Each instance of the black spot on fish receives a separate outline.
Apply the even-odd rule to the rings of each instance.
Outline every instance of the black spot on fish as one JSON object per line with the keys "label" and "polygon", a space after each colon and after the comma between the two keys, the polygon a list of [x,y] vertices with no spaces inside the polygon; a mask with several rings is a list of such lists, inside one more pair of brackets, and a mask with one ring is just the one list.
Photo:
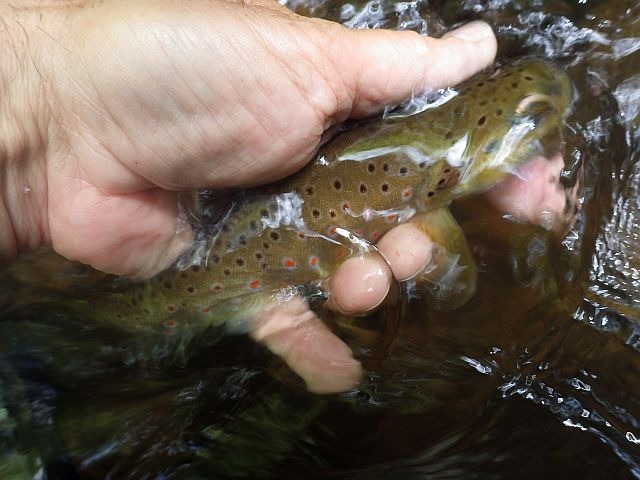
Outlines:
{"label": "black spot on fish", "polygon": [[271,231],[269,235],[272,241],[276,242],[280,240],[280,235],[279,233],[275,231]]}
{"label": "black spot on fish", "polygon": [[245,246],[247,242],[246,236],[244,235],[240,235],[238,239],[239,244]]}
{"label": "black spot on fish", "polygon": [[428,197],[433,197],[435,193],[436,192],[430,191],[427,194]]}
{"label": "black spot on fish", "polygon": [[339,179],[335,179],[333,182],[333,186],[335,190],[340,190],[342,187],[342,183]]}
{"label": "black spot on fish", "polygon": [[263,242],[263,244],[262,244],[264,249],[269,249],[270,247],[269,243],[267,242]]}
{"label": "black spot on fish", "polygon": [[408,171],[407,167],[404,167],[404,166],[399,169],[399,174],[401,175],[405,175],[409,172]]}
{"label": "black spot on fish", "polygon": [[269,213],[267,209],[262,209],[261,212],[260,211],[262,217],[267,218],[269,217]]}
{"label": "black spot on fish", "polygon": [[[525,78],[524,79],[528,81],[533,81],[533,78],[531,76],[527,75],[523,77]],[[522,71],[521,69],[520,71]]]}
{"label": "black spot on fish", "polygon": [[444,169],[443,172],[446,173],[450,173],[451,171],[452,170],[448,167]]}
{"label": "black spot on fish", "polygon": [[236,264],[237,265],[241,267],[244,266],[245,262],[243,258],[237,258],[235,262]]}
{"label": "black spot on fish", "polygon": [[163,284],[163,285],[166,289],[171,290],[173,287],[172,283],[169,281],[165,281]]}
{"label": "black spot on fish", "polygon": [[446,181],[446,179],[442,178],[438,181],[438,185],[443,185]]}
{"label": "black spot on fish", "polygon": [[381,183],[381,190],[383,193],[387,193],[389,190],[389,185],[387,183],[383,183],[382,185]]}
{"label": "black spot on fish", "polygon": [[384,163],[382,168],[384,172],[388,172],[389,168],[388,164],[386,163]]}
{"label": "black spot on fish", "polygon": [[486,120],[486,115],[485,117],[484,115],[479,118],[477,123],[479,127],[480,126],[483,126],[485,124]]}
{"label": "black spot on fish", "polygon": [[333,210],[329,210],[329,213],[330,217],[335,218],[336,214],[337,213]]}
{"label": "black spot on fish", "polygon": [[497,109],[495,113],[496,113],[496,116],[501,116],[503,114],[503,110],[501,109]]}
{"label": "black spot on fish", "polygon": [[424,169],[426,167],[427,163],[428,162],[422,161],[424,162],[420,162],[419,167],[420,169]]}
{"label": "black spot on fish", "polygon": [[231,226],[227,223],[226,223],[222,226],[221,230],[224,232],[229,232],[231,228]]}
{"label": "black spot on fish", "polygon": [[519,83],[518,82],[514,82],[510,85],[515,89],[519,86]]}
{"label": "black spot on fish", "polygon": [[482,100],[477,104],[480,106],[485,106],[487,105],[487,101],[486,100]]}
{"label": "black spot on fish", "polygon": [[313,217],[316,219],[318,219],[320,216],[320,211],[316,209],[315,208],[312,212]]}
{"label": "black spot on fish", "polygon": [[228,276],[228,275],[232,274],[231,273],[230,269],[225,269],[224,268],[223,273]]}
{"label": "black spot on fish", "polygon": [[256,251],[255,256],[257,260],[261,260],[263,258],[263,254],[261,252],[257,252]]}
{"label": "black spot on fish", "polygon": [[313,196],[314,194],[314,187],[310,185],[306,187],[305,186],[305,191],[308,196]]}
{"label": "black spot on fish", "polygon": [[257,222],[252,220],[250,223],[250,229],[253,231],[257,231],[258,227],[258,226]]}
{"label": "black spot on fish", "polygon": [[211,254],[211,259],[214,264],[215,264],[219,263],[220,259],[220,256],[218,254],[214,253]]}
{"label": "black spot on fish", "polygon": [[188,286],[190,287],[186,287],[188,288],[186,289],[189,294],[193,294],[195,292],[195,288],[192,286]]}
{"label": "black spot on fish", "polygon": [[[363,183],[361,183],[359,187],[359,189],[360,193],[365,194],[367,191],[367,186]],[[344,206],[343,207],[344,209]]]}
{"label": "black spot on fish", "polygon": [[475,85],[478,87],[482,87],[484,86],[484,82],[479,82]]}
{"label": "black spot on fish", "polygon": [[367,169],[369,173],[374,173],[375,171],[375,164],[371,163],[370,162],[367,166]]}
{"label": "black spot on fish", "polygon": [[143,310],[145,314],[150,315],[151,313],[149,309],[147,308],[146,308]]}

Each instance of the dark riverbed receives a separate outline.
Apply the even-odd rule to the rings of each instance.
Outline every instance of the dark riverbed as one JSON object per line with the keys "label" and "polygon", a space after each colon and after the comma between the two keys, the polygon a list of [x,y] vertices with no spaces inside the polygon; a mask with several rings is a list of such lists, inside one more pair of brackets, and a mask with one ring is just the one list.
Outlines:
{"label": "dark riverbed", "polygon": [[500,41],[499,60],[531,55],[543,56],[565,66],[579,94],[567,123],[565,156],[567,183],[583,168],[581,210],[575,227],[560,241],[542,229],[514,223],[474,201],[460,202],[453,209],[469,238],[480,268],[478,294],[463,308],[446,314],[430,310],[428,299],[391,299],[376,318],[399,315],[402,321],[393,343],[385,350],[363,355],[368,377],[361,388],[341,396],[319,397],[306,393],[268,353],[242,336],[223,336],[213,330],[181,346],[160,335],[141,338],[87,322],[68,304],[42,302],[62,290],[87,288],[98,275],[79,266],[31,257],[0,277],[2,288],[0,319],[0,479],[278,478],[529,479],[549,478],[614,479],[640,478],[640,63],[640,4],[636,1],[489,0],[344,3],[315,0],[292,0],[288,5],[299,13],[334,19],[355,28],[401,28],[437,35],[462,22],[482,18],[494,26]]}

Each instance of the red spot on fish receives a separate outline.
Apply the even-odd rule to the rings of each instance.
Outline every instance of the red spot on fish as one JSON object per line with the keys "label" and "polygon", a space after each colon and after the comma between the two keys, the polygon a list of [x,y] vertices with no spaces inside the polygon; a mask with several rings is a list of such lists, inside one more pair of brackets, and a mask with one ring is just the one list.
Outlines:
{"label": "red spot on fish", "polygon": [[389,214],[385,217],[388,222],[393,222],[397,220],[398,216],[398,214],[394,213],[390,214]]}
{"label": "red spot on fish", "polygon": [[313,255],[309,257],[309,261],[308,262],[310,267],[314,268],[317,267],[318,263],[319,260],[317,256]]}
{"label": "red spot on fish", "polygon": [[260,281],[256,279],[252,279],[249,283],[249,288],[253,290],[255,290],[259,288],[261,284],[261,282]]}
{"label": "red spot on fish", "polygon": [[206,307],[202,307],[201,310],[204,313],[209,313],[210,311],[210,307],[208,306],[204,306]]}
{"label": "red spot on fish", "polygon": [[350,209],[350,205],[349,203],[345,201],[343,204],[342,208],[345,212],[346,211]]}
{"label": "red spot on fish", "polygon": [[305,233],[303,232],[298,232],[298,237],[302,239],[306,238],[305,237]]}
{"label": "red spot on fish", "polygon": [[336,249],[335,258],[337,258],[338,259],[343,257],[345,255],[345,251],[342,249],[338,249],[337,251]]}
{"label": "red spot on fish", "polygon": [[354,232],[356,235],[361,237],[362,235],[362,230],[358,229],[355,229]]}
{"label": "red spot on fish", "polygon": [[373,233],[372,231],[370,238],[374,241],[378,239],[381,235],[382,234],[378,231],[374,231]]}
{"label": "red spot on fish", "polygon": [[288,269],[292,269],[296,267],[296,261],[289,257],[285,257],[284,259],[283,257],[282,264],[283,266]]}
{"label": "red spot on fish", "polygon": [[223,286],[219,283],[214,283],[211,288],[212,291],[218,292],[222,290],[223,288]]}
{"label": "red spot on fish", "polygon": [[178,308],[174,305],[167,305],[166,310],[171,313],[175,312],[177,309]]}
{"label": "red spot on fish", "polygon": [[328,235],[333,238],[335,238],[337,235],[337,227],[335,226],[333,226],[328,229]]}
{"label": "red spot on fish", "polygon": [[175,321],[172,319],[170,319],[166,321],[165,324],[167,327],[174,327],[175,325]]}
{"label": "red spot on fish", "polygon": [[402,190],[402,196],[403,200],[408,200],[412,195],[412,188],[409,188],[409,187]]}

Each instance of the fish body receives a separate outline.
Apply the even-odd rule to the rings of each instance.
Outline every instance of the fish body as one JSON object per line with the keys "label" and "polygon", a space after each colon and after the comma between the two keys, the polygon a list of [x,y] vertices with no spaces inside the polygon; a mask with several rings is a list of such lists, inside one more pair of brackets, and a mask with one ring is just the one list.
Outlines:
{"label": "fish body", "polygon": [[410,116],[402,115],[360,122],[337,136],[321,148],[313,161],[298,173],[264,189],[252,189],[242,192],[209,241],[206,254],[188,268],[169,270],[142,284],[127,284],[106,295],[100,295],[91,300],[92,304],[108,321],[137,328],[149,325],[207,321],[213,323],[247,316],[291,286],[308,285],[329,275],[346,259],[368,248],[399,223],[413,221],[460,258],[461,269],[466,270],[471,283],[475,281],[475,267],[455,222],[449,215],[447,206],[454,199],[486,190],[507,176],[533,155],[543,153],[545,143],[550,137],[556,140],[573,93],[570,81],[562,70],[542,60],[527,59],[474,77],[448,93],[450,98],[441,105]]}

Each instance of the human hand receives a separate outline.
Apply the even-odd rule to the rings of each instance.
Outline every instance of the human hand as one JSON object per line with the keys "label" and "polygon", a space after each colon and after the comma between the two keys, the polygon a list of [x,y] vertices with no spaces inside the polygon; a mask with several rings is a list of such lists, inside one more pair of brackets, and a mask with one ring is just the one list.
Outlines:
{"label": "human hand", "polygon": [[[18,58],[32,58],[32,63],[22,67],[7,53],[2,86],[20,89],[15,107],[2,113],[2,126],[12,133],[4,162],[8,168],[6,231],[0,248],[9,254],[48,243],[60,254],[104,271],[144,278],[170,266],[193,238],[189,226],[180,222],[177,193],[200,187],[240,187],[273,181],[299,170],[312,156],[326,130],[350,117],[363,117],[416,93],[457,83],[494,61],[496,43],[489,26],[476,22],[436,40],[410,32],[350,31],[334,23],[301,17],[272,2],[110,0],[106,2],[63,2],[53,7],[35,7],[25,0],[20,11],[4,7],[5,28]],[[409,278],[429,261],[431,243],[407,225],[381,242],[379,248],[390,264],[375,256],[346,263],[329,281],[331,307],[347,313],[364,312],[382,302],[394,274],[397,279]],[[305,314],[296,314],[297,341],[283,333],[265,341],[273,350],[281,337],[302,352],[306,343],[340,345],[316,320],[298,322]],[[305,359],[319,367],[331,360],[331,347]],[[349,355],[336,354],[339,363]],[[284,351],[286,358],[301,357]]]}
{"label": "human hand", "polygon": [[274,2],[241,3],[221,1],[136,1],[113,0],[105,2],[69,2],[37,19],[24,12],[20,18],[30,36],[34,71],[25,83],[37,83],[29,107],[35,130],[27,140],[31,150],[38,150],[28,182],[30,198],[38,197],[26,218],[36,218],[39,231],[24,238],[23,228],[16,226],[17,250],[35,242],[32,237],[49,240],[58,253],[111,273],[147,277],[169,266],[190,241],[190,229],[179,223],[177,192],[200,187],[240,187],[273,181],[297,171],[310,159],[326,129],[349,118],[369,115],[385,105],[395,103],[416,92],[456,83],[492,62],[496,43],[489,26],[476,22],[439,40],[422,37],[412,32],[351,31],[331,22],[297,16]]}

